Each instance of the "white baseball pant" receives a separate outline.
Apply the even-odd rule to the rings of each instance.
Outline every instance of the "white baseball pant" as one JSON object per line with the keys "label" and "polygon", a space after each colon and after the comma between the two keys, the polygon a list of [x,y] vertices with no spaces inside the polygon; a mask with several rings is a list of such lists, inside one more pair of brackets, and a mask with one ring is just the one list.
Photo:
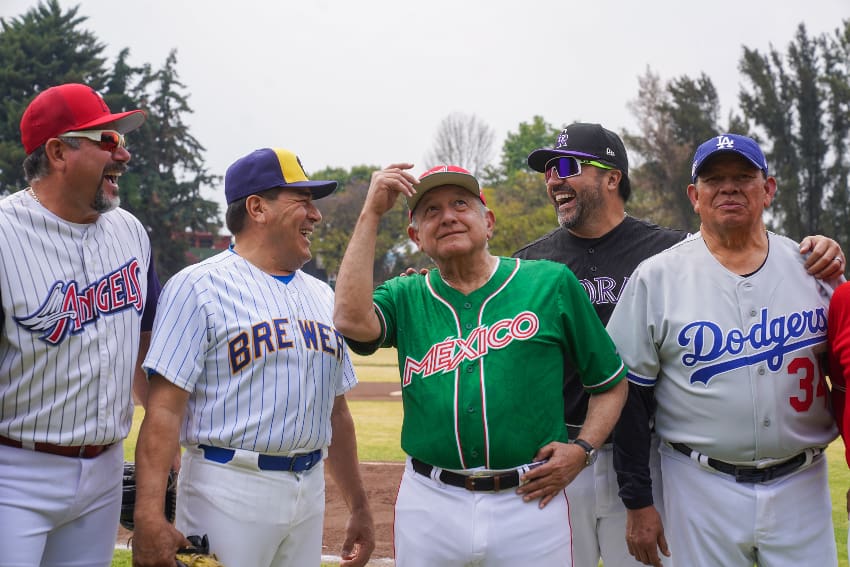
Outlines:
{"label": "white baseball pant", "polygon": [[1,567],[109,567],[113,557],[122,497],[123,445],[120,441],[93,459],[67,457],[0,445],[0,562]]}
{"label": "white baseball pant", "polygon": [[321,562],[325,493],[323,462],[319,462],[309,470],[299,473],[260,470],[257,466],[257,453],[237,450],[233,460],[223,464],[205,459],[201,450],[195,446],[184,451],[179,479],[175,526],[185,535],[209,535],[210,552],[215,553],[224,565],[262,567],[319,566]]}

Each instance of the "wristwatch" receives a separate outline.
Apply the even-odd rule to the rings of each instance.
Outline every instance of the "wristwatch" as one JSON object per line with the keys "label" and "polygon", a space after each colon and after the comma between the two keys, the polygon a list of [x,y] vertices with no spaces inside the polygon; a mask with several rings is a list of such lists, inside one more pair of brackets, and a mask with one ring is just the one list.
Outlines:
{"label": "wristwatch", "polygon": [[582,439],[575,439],[574,444],[578,445],[585,451],[586,455],[585,466],[590,466],[596,461],[597,457],[597,451],[591,444],[586,441]]}

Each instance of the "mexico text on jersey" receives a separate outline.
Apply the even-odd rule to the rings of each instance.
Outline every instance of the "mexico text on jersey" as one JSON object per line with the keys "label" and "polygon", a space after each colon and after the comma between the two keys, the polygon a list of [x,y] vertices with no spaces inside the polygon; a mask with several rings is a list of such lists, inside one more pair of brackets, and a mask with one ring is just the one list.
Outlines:
{"label": "mexico text on jersey", "polygon": [[553,262],[501,258],[494,274],[484,286],[466,295],[445,284],[436,269],[424,277],[395,278],[378,287],[373,297],[382,327],[384,345],[398,347],[405,417],[402,433],[402,447],[406,453],[424,462],[448,469],[466,469],[481,466],[494,469],[515,467],[530,462],[539,448],[550,441],[567,441],[563,414],[564,402],[561,393],[565,359],[581,371],[582,387],[591,392],[608,390],[625,376],[625,369],[582,287],[567,267]]}

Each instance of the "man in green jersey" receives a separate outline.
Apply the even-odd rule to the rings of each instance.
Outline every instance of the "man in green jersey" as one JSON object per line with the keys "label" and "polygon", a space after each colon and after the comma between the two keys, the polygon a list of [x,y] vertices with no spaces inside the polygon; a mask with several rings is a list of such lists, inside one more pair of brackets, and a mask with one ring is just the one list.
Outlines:
{"label": "man in green jersey", "polygon": [[[492,256],[488,249],[496,218],[485,205],[477,179],[459,166],[437,166],[416,179],[409,171],[413,164],[399,163],[374,173],[363,208],[337,277],[334,323],[356,353],[368,354],[385,345],[398,348],[404,410],[401,444],[408,457],[395,508],[395,560],[398,567],[478,564],[492,567],[525,564],[561,566],[571,564],[572,554],[565,486],[596,457],[594,448],[603,443],[616,422],[626,397],[625,369],[580,284],[566,266],[548,261],[530,261]],[[410,210],[409,238],[438,266],[426,275],[391,279],[373,291],[372,265],[380,218],[394,206],[399,194],[406,196]],[[574,363],[591,398],[586,421],[575,443],[568,444],[561,391],[565,355]]]}

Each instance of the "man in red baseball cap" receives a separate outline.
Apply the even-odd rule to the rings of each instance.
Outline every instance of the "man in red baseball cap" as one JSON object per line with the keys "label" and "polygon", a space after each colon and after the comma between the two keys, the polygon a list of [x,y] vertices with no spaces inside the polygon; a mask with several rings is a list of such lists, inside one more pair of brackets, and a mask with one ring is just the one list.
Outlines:
{"label": "man in red baseball cap", "polygon": [[[24,112],[20,125],[22,141],[27,155],[23,165],[26,179],[31,185],[27,190],[31,197],[66,220],[83,223],[93,222],[99,214],[117,207],[120,202],[117,182],[131,156],[125,147],[124,134],[138,128],[146,119],[142,109],[113,114],[99,93],[90,87],[80,84],[65,84],[49,88],[37,95]],[[48,172],[59,173],[50,167],[52,159],[65,165],[66,150],[83,154],[95,147],[100,149],[96,163],[89,163],[89,173],[101,177],[95,188],[96,178],[81,192],[69,191],[55,183],[60,177],[54,175],[50,180],[46,180]],[[76,168],[68,173],[80,173]]]}
{"label": "man in red baseball cap", "polygon": [[22,141],[27,154],[23,167],[29,187],[0,200],[0,362],[3,378],[0,384],[0,491],[0,565],[110,565],[121,503],[124,440],[132,424],[134,375],[140,377],[138,394],[144,399],[144,376],[137,364],[146,350],[159,290],[147,231],[135,217],[118,207],[118,181],[131,157],[124,144],[124,134],[140,126],[146,117],[140,109],[113,114],[97,92],[82,84],[62,84],[42,91],[27,107],[20,122]]}

